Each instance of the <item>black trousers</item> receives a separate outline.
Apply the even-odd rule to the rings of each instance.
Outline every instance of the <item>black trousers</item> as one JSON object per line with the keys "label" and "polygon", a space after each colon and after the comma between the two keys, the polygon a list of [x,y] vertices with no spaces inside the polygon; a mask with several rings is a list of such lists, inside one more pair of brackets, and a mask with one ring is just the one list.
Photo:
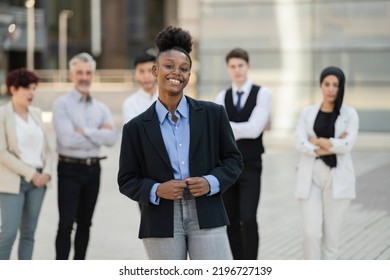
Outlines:
{"label": "black trousers", "polygon": [[58,195],[59,223],[56,241],[56,260],[68,260],[71,246],[71,236],[74,224],[77,224],[76,232],[74,242],[74,260],[81,260],[85,259],[89,238],[89,234],[92,218],[96,203],[99,191],[101,167],[99,163],[89,166],[81,164],[58,162]]}
{"label": "black trousers", "polygon": [[230,222],[230,225],[227,226],[227,230],[229,241],[234,260],[256,260],[257,258],[259,243],[259,237],[257,219],[257,210],[260,198],[261,182],[262,162],[260,157],[260,160],[253,161],[244,163],[244,169],[236,182],[223,194],[223,198]]}

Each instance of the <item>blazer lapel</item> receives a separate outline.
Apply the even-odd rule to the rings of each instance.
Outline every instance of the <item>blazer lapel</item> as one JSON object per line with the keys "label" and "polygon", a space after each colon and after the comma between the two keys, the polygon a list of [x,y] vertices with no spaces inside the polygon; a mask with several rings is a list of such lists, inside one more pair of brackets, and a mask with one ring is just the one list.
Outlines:
{"label": "blazer lapel", "polygon": [[192,158],[198,144],[201,136],[202,134],[202,129],[199,129],[199,125],[196,124],[200,124],[204,123],[205,116],[203,108],[199,105],[199,103],[195,100],[186,96],[187,99],[190,105],[189,107],[190,121],[190,143],[189,156],[190,160]]}
{"label": "blazer lapel", "polygon": [[8,102],[6,106],[6,113],[5,118],[6,118],[5,122],[6,130],[6,136],[7,138],[10,151],[18,155],[20,154],[20,152],[17,145],[16,130],[16,126],[12,104],[12,102]]}
{"label": "blazer lapel", "polygon": [[145,113],[145,116],[143,121],[143,125],[145,129],[146,135],[150,144],[157,152],[165,163],[169,166],[171,166],[170,160],[162,137],[160,126],[155,110],[155,106],[151,106]]}
{"label": "blazer lapel", "polygon": [[36,110],[32,110],[32,108],[29,112],[32,117],[37,124],[43,129],[44,127],[44,125],[40,115],[39,114]]}
{"label": "blazer lapel", "polygon": [[308,121],[307,126],[311,133],[311,135],[315,135],[314,128],[314,123],[320,109],[321,105],[322,104],[317,104],[312,108],[314,109],[310,110],[310,114],[308,118]]}
{"label": "blazer lapel", "polygon": [[340,115],[337,118],[335,124],[335,133],[334,137],[340,137],[340,135],[344,132],[345,132],[347,124],[346,126],[346,122],[347,123],[345,116],[345,112],[344,107],[341,107],[340,111]]}
{"label": "blazer lapel", "polygon": [[[41,117],[41,111],[36,109],[30,109],[30,114],[32,117],[41,128],[42,129],[46,145],[49,145],[49,140],[47,132],[46,134],[45,125]],[[41,151],[44,152],[44,151],[45,150]]]}

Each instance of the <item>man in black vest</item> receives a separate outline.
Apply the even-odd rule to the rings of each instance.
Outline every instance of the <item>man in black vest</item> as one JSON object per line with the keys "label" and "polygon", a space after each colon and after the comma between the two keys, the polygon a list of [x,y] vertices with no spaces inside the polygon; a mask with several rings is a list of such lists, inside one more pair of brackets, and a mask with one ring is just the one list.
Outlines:
{"label": "man in black vest", "polygon": [[221,91],[216,98],[216,103],[221,104],[225,106],[236,141],[239,149],[242,154],[244,162],[244,168],[240,176],[234,185],[223,194],[223,198],[230,222],[230,224],[227,229],[230,245],[234,259],[257,259],[259,243],[259,235],[257,221],[257,209],[259,204],[261,183],[262,161],[261,157],[264,152],[262,140],[263,131],[266,129],[269,122],[271,106],[271,92],[268,88],[255,85],[248,78],[248,72],[250,68],[248,52],[240,48],[237,48],[230,51],[226,56],[227,69],[232,81],[232,85],[229,89]]}

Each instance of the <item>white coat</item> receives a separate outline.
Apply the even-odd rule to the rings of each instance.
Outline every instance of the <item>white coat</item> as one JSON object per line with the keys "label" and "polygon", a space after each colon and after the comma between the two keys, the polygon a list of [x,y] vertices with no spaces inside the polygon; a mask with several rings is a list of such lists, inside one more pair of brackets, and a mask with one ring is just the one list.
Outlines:
{"label": "white coat", "polygon": [[[331,169],[332,183],[332,190],[333,198],[338,199],[352,199],[356,197],[356,178],[351,156],[351,151],[356,141],[359,127],[359,120],[357,112],[354,108],[343,105],[340,110],[340,114],[337,119],[335,125],[335,137],[330,139],[333,147],[329,150],[337,155],[337,167]],[[317,155],[315,151],[318,147],[309,141],[309,136],[316,136],[314,129],[314,122],[322,104],[317,104],[308,107],[301,113],[296,130],[296,148],[301,155],[298,167],[295,196],[300,199],[307,199],[309,195],[310,189],[312,182],[313,167]],[[349,134],[343,139],[339,138],[345,131]]]}

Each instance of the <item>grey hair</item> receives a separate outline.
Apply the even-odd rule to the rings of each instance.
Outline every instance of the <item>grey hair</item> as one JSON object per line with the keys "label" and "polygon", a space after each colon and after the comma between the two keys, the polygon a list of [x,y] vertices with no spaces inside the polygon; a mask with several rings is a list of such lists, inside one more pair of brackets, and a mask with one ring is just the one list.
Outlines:
{"label": "grey hair", "polygon": [[93,57],[89,54],[85,52],[75,55],[69,62],[69,67],[70,71],[73,71],[74,67],[74,65],[80,62],[84,62],[88,63],[92,66],[92,70],[95,71],[96,69],[96,62]]}

